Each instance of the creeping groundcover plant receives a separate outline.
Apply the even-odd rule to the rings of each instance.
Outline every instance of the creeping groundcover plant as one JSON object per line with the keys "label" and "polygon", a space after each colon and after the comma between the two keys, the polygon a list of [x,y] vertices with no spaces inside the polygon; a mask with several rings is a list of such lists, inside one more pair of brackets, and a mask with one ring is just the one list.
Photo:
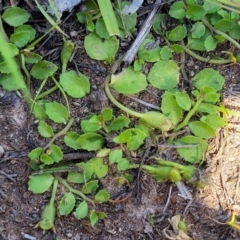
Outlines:
{"label": "creeping groundcover plant", "polygon": [[[122,111],[122,115],[116,115],[112,108],[105,108],[99,113],[93,113],[79,122],[79,129],[74,131],[70,128],[74,122],[69,104],[69,98],[82,98],[90,93],[91,86],[88,77],[81,73],[68,69],[68,63],[76,47],[49,14],[35,1],[40,10],[52,26],[46,34],[36,40],[36,31],[28,22],[30,16],[24,9],[17,7],[10,7],[4,10],[0,18],[0,83],[3,88],[9,91],[19,90],[25,99],[38,124],[38,134],[48,140],[47,145],[34,148],[28,155],[32,171],[28,183],[28,189],[36,195],[51,191],[51,197],[48,203],[44,206],[38,226],[44,230],[53,229],[56,215],[61,216],[72,214],[78,219],[88,218],[92,226],[108,216],[101,208],[102,203],[113,201],[107,190],[101,187],[100,180],[108,175],[110,166],[114,166],[112,174],[117,176],[120,184],[131,183],[133,170],[140,168],[157,181],[170,181],[176,184],[182,196],[189,200],[193,197],[184,185],[184,181],[197,187],[202,187],[206,184],[199,173],[198,164],[205,160],[205,154],[208,148],[208,140],[214,137],[218,129],[226,126],[226,114],[238,114],[220,105],[220,92],[224,85],[224,79],[218,71],[208,66],[196,74],[189,80],[184,69],[185,53],[200,61],[213,64],[237,63],[240,57],[232,52],[226,51],[222,56],[202,57],[203,50],[207,54],[222,43],[228,41],[239,50],[239,14],[227,11],[213,1],[201,3],[193,0],[173,2],[167,14],[157,14],[153,23],[153,33],[147,36],[140,47],[134,62],[120,71],[121,57],[116,60],[116,55],[119,49],[119,41],[135,33],[137,21],[137,13],[125,16],[122,10],[131,2],[118,0],[114,8],[109,0],[100,1],[85,1],[86,7],[85,11],[76,13],[76,21],[85,25],[88,32],[84,40],[84,48],[88,57],[108,64],[113,63],[111,74],[107,75],[104,84],[104,90],[110,102]],[[126,95],[137,94],[144,91],[149,85],[163,93],[159,100],[159,106],[155,106],[155,110],[140,112],[130,109],[117,100],[115,93]],[[132,161],[131,156],[137,156],[147,138],[157,147],[164,138],[166,143],[175,148],[179,156],[186,163],[182,164],[174,162],[174,159],[161,159],[160,155],[152,156],[148,164],[141,164]],[[47,60],[33,49],[49,32],[55,29],[63,35],[63,43],[60,56],[61,66]],[[56,142],[57,138],[63,138],[65,145],[76,152],[91,152],[89,160],[79,160],[71,163],[64,161],[64,152]],[[48,96],[56,90],[61,91],[61,101],[51,101]],[[56,201],[57,191],[60,184],[65,190],[60,200]],[[183,79],[191,86],[191,90],[185,91],[180,87]],[[34,95],[30,90],[33,82],[38,83],[39,87]],[[155,41],[155,35],[166,42],[160,46]],[[171,28],[165,27],[173,18],[176,25]],[[181,57],[182,64],[174,60],[179,53]],[[13,29],[8,37],[4,28]],[[142,69],[147,63],[149,67],[147,74]],[[46,82],[51,82],[51,87],[46,89]],[[53,129],[62,129],[57,132]]]}

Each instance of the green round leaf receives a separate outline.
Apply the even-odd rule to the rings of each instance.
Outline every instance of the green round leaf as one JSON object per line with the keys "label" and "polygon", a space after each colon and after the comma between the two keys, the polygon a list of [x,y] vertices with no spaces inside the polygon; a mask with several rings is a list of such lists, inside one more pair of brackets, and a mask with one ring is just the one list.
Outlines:
{"label": "green round leaf", "polygon": [[88,161],[87,163],[83,162],[76,164],[76,168],[77,166],[79,170],[78,172],[71,172],[68,174],[67,181],[73,183],[85,183],[85,182],[90,180],[94,171],[93,169],[93,165],[92,163]]}
{"label": "green round leaf", "polygon": [[191,100],[188,94],[187,94],[183,92],[176,92],[175,95],[177,104],[183,109],[188,111],[189,109],[190,111],[191,105]]}
{"label": "green round leaf", "polygon": [[87,216],[88,212],[88,205],[86,201],[84,201],[80,203],[76,209],[74,213],[74,215],[77,219],[81,219]]}
{"label": "green round leaf", "polygon": [[62,215],[66,215],[70,213],[73,209],[75,205],[75,200],[76,202],[74,195],[70,192],[68,193],[66,193],[62,198],[58,206],[59,214]]}
{"label": "green round leaf", "polygon": [[94,200],[99,203],[107,202],[110,198],[110,194],[106,191],[108,190],[103,189],[99,191],[95,196]]}
{"label": "green round leaf", "polygon": [[202,6],[195,4],[191,4],[187,6],[187,8],[186,17],[195,21],[199,20],[203,17],[204,17],[206,13],[205,12],[204,8]]}
{"label": "green round leaf", "polygon": [[109,62],[111,62],[114,58],[117,52],[119,46],[119,42],[115,36],[113,36],[108,39],[102,40],[99,36],[94,33],[91,33],[85,37],[84,43],[84,47],[88,55],[92,58],[98,60],[106,60]]}
{"label": "green round leaf", "polygon": [[169,60],[172,56],[172,51],[170,47],[169,46],[165,46],[161,49],[160,53],[161,59],[164,60]]}
{"label": "green round leaf", "polygon": [[44,121],[40,121],[39,123],[38,130],[41,135],[41,136],[46,137],[52,137],[54,133],[53,130],[53,128],[45,122]]}
{"label": "green round leaf", "polygon": [[98,36],[105,39],[109,39],[110,37],[109,33],[108,32],[105,24],[103,18],[100,18],[96,21],[95,30]]}
{"label": "green round leaf", "polygon": [[12,91],[18,90],[24,88],[25,88],[24,84],[23,84],[20,82],[18,82],[14,80],[14,76],[11,74],[1,74],[0,77],[0,85],[2,85],[5,90]]}
{"label": "green round leaf", "polygon": [[58,67],[54,64],[51,62],[46,61],[44,60],[45,61],[40,61],[33,65],[32,69],[31,69],[30,73],[35,79],[39,79],[42,80],[51,76],[57,71]]}
{"label": "green round leaf", "polygon": [[186,36],[187,35],[187,31],[185,26],[178,26],[176,27],[172,30],[170,31],[168,35],[168,39],[171,41],[179,41],[183,40]]}
{"label": "green round leaf", "polygon": [[161,108],[163,114],[170,119],[173,125],[176,126],[179,121],[181,120],[182,116],[182,109],[178,104],[175,97],[172,93],[165,91],[166,92],[162,95],[162,99]]}
{"label": "green round leaf", "polygon": [[124,127],[127,127],[128,126],[130,122],[129,118],[128,118],[124,116],[119,116],[113,120],[109,126],[109,131],[118,131]]}
{"label": "green round leaf", "polygon": [[110,86],[114,88],[116,91],[125,94],[132,94],[137,93],[145,89],[147,85],[146,76],[140,72],[135,72],[132,67],[131,67],[124,69],[122,72],[117,75],[112,75],[111,77],[111,81]]}
{"label": "green round leaf", "polygon": [[39,175],[33,175],[29,177],[28,186],[28,190],[36,194],[37,193],[43,193],[47,191],[49,189],[53,182],[54,178],[51,174],[47,173]]}
{"label": "green round leaf", "polygon": [[101,115],[102,115],[103,121],[110,121],[112,119],[113,115],[113,110],[110,108],[104,108]]}
{"label": "green round leaf", "polygon": [[214,28],[221,31],[221,32],[225,32],[229,31],[233,26],[235,24],[231,21],[227,19],[221,19],[221,20],[217,22],[214,26]]}
{"label": "green round leaf", "polygon": [[196,163],[202,160],[203,160],[203,156],[204,156],[207,150],[208,146],[207,142],[201,138],[193,136],[185,136],[174,142],[178,145],[180,144],[182,145],[192,145],[196,144],[196,147],[190,146],[192,147],[185,147],[183,146],[182,148],[178,147],[177,150],[177,151],[181,157],[185,159],[187,161],[192,163]]}
{"label": "green round leaf", "polygon": [[41,162],[45,164],[43,165],[50,165],[54,163],[53,159],[47,154],[45,153],[43,153],[40,157]]}
{"label": "green round leaf", "polygon": [[240,38],[240,25],[237,25],[237,24],[233,26],[229,31],[229,35],[233,38],[239,40]]}
{"label": "green round leaf", "polygon": [[51,153],[49,155],[54,162],[57,163],[63,159],[63,153],[60,148],[61,147],[56,146],[58,145],[53,144],[49,147],[48,151]]}
{"label": "green round leaf", "polygon": [[81,191],[85,194],[89,194],[94,193],[99,186],[98,184],[98,180],[92,180],[92,181],[85,183],[84,186],[83,186]]}
{"label": "green round leaf", "polygon": [[67,146],[74,149],[75,150],[81,149],[77,143],[76,142],[76,141],[79,137],[80,135],[78,133],[74,132],[67,132],[67,133],[64,137],[64,141]]}
{"label": "green round leaf", "polygon": [[21,31],[17,32],[11,35],[10,40],[11,42],[19,48],[24,47],[30,40],[30,33],[27,31]]}
{"label": "green round leaf", "polygon": [[27,11],[21,8],[17,7],[10,7],[3,13],[2,18],[5,22],[9,24],[10,26],[17,27],[28,21],[28,20],[30,17],[30,16],[27,12]]}
{"label": "green round leaf", "polygon": [[39,62],[42,58],[42,56],[38,54],[32,52],[26,51],[24,51],[23,54],[24,54],[25,62],[30,64]]}
{"label": "green round leaf", "polygon": [[98,157],[94,158],[88,161],[93,165],[93,168],[94,172],[99,179],[103,178],[108,172],[108,165],[104,164],[103,159],[101,158],[96,158]]}
{"label": "green round leaf", "polygon": [[177,65],[174,61],[170,60],[167,61],[161,60],[159,62],[155,63],[153,67],[151,68],[149,73],[147,77],[148,81],[155,87],[159,89],[165,90],[172,89],[176,87],[179,81],[179,69]]}
{"label": "green round leaf", "polygon": [[104,142],[104,138],[99,134],[95,133],[87,133],[80,135],[80,136],[76,141],[76,142],[81,148],[86,150],[89,151],[95,151],[102,148],[103,142]]}
{"label": "green round leaf", "polygon": [[201,22],[196,22],[192,27],[190,31],[191,33],[192,38],[199,38],[203,36],[205,32],[206,28],[204,24]]}
{"label": "green round leaf", "polygon": [[117,165],[117,169],[120,171],[122,171],[126,170],[129,166],[130,163],[128,159],[124,158],[120,159],[120,160]]}
{"label": "green round leaf", "polygon": [[195,135],[199,137],[206,138],[210,138],[215,136],[215,131],[211,126],[206,123],[199,121],[193,121],[188,124],[189,127],[191,132]]}
{"label": "green round leaf", "polygon": [[214,128],[221,128],[225,126],[226,124],[226,123],[223,118],[216,114],[210,114],[206,116],[204,116],[200,119],[202,122],[206,122],[209,125]]}
{"label": "green round leaf", "polygon": [[186,13],[185,9],[185,5],[183,1],[178,1],[174,3],[173,3],[170,8],[169,13],[170,16],[176,19],[183,19],[185,17]]}
{"label": "green round leaf", "polygon": [[19,26],[16,30],[15,33],[19,32],[26,31],[29,33],[29,41],[31,41],[35,39],[36,31],[31,25],[23,25]]}
{"label": "green round leaf", "polygon": [[40,147],[33,149],[28,155],[28,157],[32,160],[37,160],[40,156],[42,152],[42,148]]}
{"label": "green round leaf", "polygon": [[204,43],[204,44],[206,51],[211,51],[215,49],[217,45],[217,43],[214,38],[210,35],[210,36],[207,37]]}
{"label": "green round leaf", "polygon": [[109,161],[111,164],[114,163],[118,163],[122,158],[122,150],[120,149],[114,149],[116,150],[112,150],[109,155]]}
{"label": "green round leaf", "polygon": [[193,81],[194,86],[198,89],[200,90],[205,87],[209,87],[214,89],[217,91],[221,90],[225,81],[223,77],[221,76],[219,72],[211,68],[205,68],[194,76]]}
{"label": "green round leaf", "polygon": [[60,76],[60,83],[65,91],[72,97],[76,98],[80,98],[85,96],[85,95],[89,93],[90,89],[90,84],[89,80],[86,76],[82,74],[78,74],[77,72],[73,71],[69,71],[62,73]]}
{"label": "green round leaf", "polygon": [[97,223],[98,219],[99,219],[95,209],[93,209],[90,214],[89,216],[90,220],[91,226],[93,226]]}
{"label": "green round leaf", "polygon": [[45,105],[46,111],[45,111],[49,118],[55,122],[60,123],[66,123],[67,119],[68,121],[69,114],[67,109],[63,104],[53,101],[55,102],[47,103]]}

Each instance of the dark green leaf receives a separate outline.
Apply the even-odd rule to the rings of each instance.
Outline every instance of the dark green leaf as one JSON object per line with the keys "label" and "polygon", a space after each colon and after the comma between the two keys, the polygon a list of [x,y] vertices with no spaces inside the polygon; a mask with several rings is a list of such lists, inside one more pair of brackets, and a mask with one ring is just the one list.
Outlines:
{"label": "dark green leaf", "polygon": [[206,123],[199,121],[193,121],[188,124],[189,127],[191,132],[195,135],[199,137],[206,138],[214,137],[215,135],[215,131],[211,126]]}

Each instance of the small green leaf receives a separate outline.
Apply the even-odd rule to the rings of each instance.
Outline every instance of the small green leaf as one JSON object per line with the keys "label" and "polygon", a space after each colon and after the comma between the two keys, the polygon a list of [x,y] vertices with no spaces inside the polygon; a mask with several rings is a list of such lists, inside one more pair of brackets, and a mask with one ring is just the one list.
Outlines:
{"label": "small green leaf", "polygon": [[42,56],[38,54],[32,52],[26,51],[23,52],[23,53],[25,60],[25,62],[31,64],[39,62],[42,58]]}
{"label": "small green leaf", "polygon": [[215,49],[217,45],[217,43],[211,35],[207,37],[204,43],[204,44],[206,51],[211,51]]}
{"label": "small green leaf", "polygon": [[110,121],[112,119],[113,115],[113,110],[110,108],[104,108],[102,112],[102,115],[103,121]]}
{"label": "small green leaf", "polygon": [[231,21],[227,19],[221,19],[221,20],[217,22],[214,26],[214,28],[221,31],[222,32],[226,32],[230,30],[231,30],[232,26],[233,28],[234,23]]}
{"label": "small green leaf", "polygon": [[219,72],[211,68],[205,68],[194,76],[193,80],[192,80],[195,87],[200,90],[201,89],[205,87],[209,87],[214,89],[217,91],[221,90],[225,81],[223,77],[221,76]]}
{"label": "small green leaf", "polygon": [[49,155],[54,162],[57,163],[63,159],[63,153],[60,148],[60,147],[54,144],[52,144],[49,148],[49,150],[47,150],[51,153]]}
{"label": "small green leaf", "polygon": [[148,81],[152,84],[151,85],[159,89],[163,90],[167,90],[172,89],[176,87],[179,81],[179,69],[177,65],[174,61],[170,60],[167,61],[161,60],[159,62],[155,63],[153,67],[151,68],[149,73],[147,77]]}
{"label": "small green leaf", "polygon": [[46,111],[45,111],[49,118],[53,121],[59,123],[66,123],[68,119],[69,115],[67,108],[62,104],[54,101],[55,102],[47,103],[45,105]]}
{"label": "small green leaf", "polygon": [[146,76],[140,72],[135,72],[132,67],[129,67],[125,69],[120,73],[116,75],[112,75],[111,77],[111,81],[110,86],[112,87],[118,92],[125,94],[132,94],[137,93],[145,89],[147,85]]}
{"label": "small green leaf", "polygon": [[10,7],[3,13],[2,18],[5,22],[9,24],[10,26],[17,27],[28,21],[28,20],[30,17],[30,16],[27,12],[27,11],[21,8],[17,7]]}
{"label": "small green leaf", "polygon": [[217,93],[216,92],[213,88],[207,87],[205,87],[201,89],[201,94],[205,95],[204,96],[203,102],[204,100],[204,102],[213,103],[217,103],[219,101],[220,95],[221,94]]}
{"label": "small green leaf", "polygon": [[40,147],[33,149],[28,155],[28,157],[32,160],[37,160],[40,156],[42,152],[42,148]]}
{"label": "small green leaf", "polygon": [[191,33],[192,38],[199,38],[203,36],[205,32],[206,28],[204,24],[201,22],[197,22],[194,24],[193,25],[190,31]]}
{"label": "small green leaf", "polygon": [[176,92],[175,95],[177,104],[183,109],[188,111],[189,109],[190,111],[191,105],[191,100],[188,94],[187,94],[183,92]]}
{"label": "small green leaf", "polygon": [[104,138],[99,134],[95,133],[87,133],[80,135],[80,136],[76,141],[76,142],[81,148],[86,150],[89,151],[95,151],[102,148],[103,142],[104,142]]}
{"label": "small green leaf", "polygon": [[7,63],[5,62],[1,62],[0,65],[0,72],[2,73],[6,73],[7,74],[11,73],[11,70],[9,68]]}
{"label": "small green leaf", "polygon": [[81,135],[75,132],[67,132],[65,136],[64,137],[64,141],[67,146],[74,149],[75,150],[81,149],[77,143],[76,142],[76,141],[79,137]]}
{"label": "small green leaf", "polygon": [[101,220],[107,217],[106,213],[104,212],[98,212],[98,216],[100,220],[101,218]]}
{"label": "small green leaf", "polygon": [[196,144],[196,147],[190,146],[192,147],[187,147],[177,148],[177,151],[181,157],[185,159],[187,161],[193,163],[197,163],[202,160],[207,150],[208,146],[208,144],[206,140],[204,140],[201,138],[193,136],[185,136],[174,142],[177,144],[188,145],[192,145]]}
{"label": "small green leaf", "polygon": [[57,71],[58,67],[54,64],[51,62],[46,61],[44,60],[45,61],[40,61],[33,65],[32,69],[31,69],[30,73],[35,79],[39,79],[42,80],[51,76]]}
{"label": "small green leaf", "polygon": [[[73,183],[85,183],[90,180],[94,172],[92,163],[88,162],[82,162],[75,165],[79,168],[79,172],[72,172],[68,173],[67,181]],[[83,172],[80,172],[81,171]]]}
{"label": "small green leaf", "polygon": [[128,126],[130,122],[129,118],[128,118],[124,116],[119,116],[113,120],[109,126],[109,130],[112,131],[118,131],[122,129],[123,127],[127,127]]}
{"label": "small green leaf", "polygon": [[183,1],[178,1],[174,3],[173,3],[170,8],[169,13],[170,16],[176,19],[181,19],[185,18],[186,13],[185,9],[185,5]]}
{"label": "small green leaf", "polygon": [[170,47],[169,46],[165,46],[161,49],[160,53],[161,59],[164,60],[169,60],[172,56],[172,51]]}
{"label": "small green leaf", "polygon": [[60,83],[65,91],[72,97],[76,98],[80,98],[85,96],[85,95],[89,93],[90,89],[90,83],[88,78],[83,74],[79,74],[73,70],[62,73],[60,76]]}
{"label": "small green leaf", "polygon": [[202,6],[195,4],[191,4],[187,6],[187,8],[186,17],[194,21],[201,20],[205,15],[206,14],[204,8]]}
{"label": "small green leaf", "polygon": [[82,219],[87,216],[88,212],[88,205],[86,201],[82,201],[78,206],[75,211],[74,214],[74,216],[78,219]]}
{"label": "small green leaf", "polygon": [[88,55],[92,58],[96,60],[107,60],[107,62],[111,62],[114,58],[117,52],[119,46],[119,42],[115,36],[113,36],[108,39],[102,40],[99,36],[94,33],[89,33],[85,38],[84,43],[84,47]]}
{"label": "small green leaf", "polygon": [[29,42],[30,38],[30,33],[27,31],[18,31],[20,32],[15,32],[15,33],[11,35],[10,40],[11,42],[19,48],[22,48],[23,47]]}
{"label": "small green leaf", "polygon": [[225,126],[226,124],[226,123],[223,118],[219,116],[216,114],[209,114],[209,115],[201,117],[200,121],[201,120],[202,122],[206,122],[209,125],[215,129],[216,128],[221,128]]}
{"label": "small green leaf", "polygon": [[35,175],[29,176],[28,186],[28,190],[36,194],[40,193],[44,193],[45,192],[49,189],[53,182],[54,178],[51,174],[47,173],[46,173],[39,175]]}
{"label": "small green leaf", "polygon": [[184,26],[183,26],[180,25],[176,27],[169,32],[168,37],[169,40],[174,42],[183,40],[186,37],[187,33],[186,27]]}
{"label": "small green leaf", "polygon": [[2,85],[5,90],[12,91],[18,90],[23,88],[23,86],[21,85],[16,84],[16,81],[14,81],[14,76],[11,74],[1,74],[0,77],[0,85]]}
{"label": "small green leaf", "polygon": [[45,164],[43,165],[50,165],[54,163],[53,159],[47,154],[45,153],[43,153],[40,157],[41,162]]}
{"label": "small green leaf", "polygon": [[47,100],[40,100],[36,102],[35,103],[33,109],[33,113],[35,117],[39,120],[44,120],[48,117],[47,116],[45,112],[46,111],[45,107],[45,103],[49,103],[51,101]]}
{"label": "small green leaf", "polygon": [[233,38],[239,40],[240,38],[240,25],[237,25],[237,24],[233,26],[229,31],[229,35]]}
{"label": "small green leaf", "polygon": [[112,150],[109,155],[109,161],[111,164],[114,163],[118,163],[120,159],[121,161],[123,154],[121,149],[114,149],[116,150]]}
{"label": "small green leaf", "polygon": [[85,183],[84,186],[83,186],[81,191],[85,194],[89,194],[94,193],[99,186],[98,184],[98,180],[92,180],[92,181]]}
{"label": "small green leaf", "polygon": [[161,35],[163,34],[163,30],[161,26],[162,22],[164,22],[167,16],[167,14],[157,14],[154,19],[153,24],[153,29],[156,33]]}
{"label": "small green leaf", "polygon": [[198,111],[200,112],[212,114],[216,114],[217,112],[217,110],[216,110],[214,105],[212,104],[205,103],[201,103],[199,106]]}
{"label": "small green leaf", "polygon": [[117,167],[119,171],[123,171],[127,169],[128,168],[130,163],[128,159],[124,158],[120,159],[120,160],[117,165]]}
{"label": "small green leaf", "polygon": [[193,121],[188,124],[189,127],[191,132],[195,135],[199,137],[206,138],[214,137],[215,135],[215,131],[211,126],[206,123],[199,121]]}
{"label": "small green leaf", "polygon": [[215,1],[217,4],[217,1],[215,0],[212,2],[210,2],[204,1],[203,7],[205,11],[205,12],[209,14],[210,13],[214,13],[218,11],[218,10],[222,7],[214,3]]}
{"label": "small green leaf", "polygon": [[97,223],[98,219],[99,219],[95,209],[93,209],[90,214],[89,216],[90,220],[91,226],[93,226]]}
{"label": "small green leaf", "polygon": [[110,36],[108,32],[105,24],[103,18],[100,18],[96,21],[95,30],[98,36],[104,39],[109,39],[110,37]]}
{"label": "small green leaf", "polygon": [[98,157],[94,158],[88,161],[93,165],[93,170],[97,177],[100,179],[106,176],[108,172],[108,165],[104,164],[103,159],[101,158],[96,158]]}
{"label": "small green leaf", "polygon": [[179,121],[181,120],[182,116],[182,109],[178,104],[176,100],[176,99],[175,95],[169,92],[165,91],[165,92],[162,96],[162,100],[161,109],[163,114],[170,119],[174,127],[175,126],[176,126]]}
{"label": "small green leaf", "polygon": [[36,31],[31,25],[22,25],[18,27],[15,31],[16,33],[18,32],[25,31],[29,32],[29,41],[31,41],[35,39]]}
{"label": "small green leaf", "polygon": [[76,202],[74,195],[70,192],[68,193],[66,193],[62,198],[59,203],[58,208],[60,216],[61,215],[66,215],[70,213],[73,209],[75,205],[75,200]]}
{"label": "small green leaf", "polygon": [[106,191],[108,190],[103,189],[99,191],[95,196],[94,200],[99,203],[107,202],[110,198],[110,194]]}
{"label": "small green leaf", "polygon": [[92,115],[90,119],[85,119],[81,121],[81,129],[82,129],[84,133],[95,132],[96,132],[102,128],[102,120],[100,115],[94,115],[96,114]]}
{"label": "small green leaf", "polygon": [[45,137],[49,138],[47,137],[52,137],[54,133],[53,130],[53,128],[45,122],[44,121],[40,121],[39,123],[38,130],[41,135],[41,136]]}

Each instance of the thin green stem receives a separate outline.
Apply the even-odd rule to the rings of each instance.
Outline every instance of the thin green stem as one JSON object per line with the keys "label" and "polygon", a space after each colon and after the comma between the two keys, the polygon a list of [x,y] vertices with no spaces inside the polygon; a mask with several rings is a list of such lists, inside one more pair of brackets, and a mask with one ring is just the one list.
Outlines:
{"label": "thin green stem", "polygon": [[55,84],[59,89],[63,95],[67,105],[68,112],[70,113],[70,109],[68,99],[65,92],[61,86],[56,79],[52,76],[53,77],[51,77]]}
{"label": "thin green stem", "polygon": [[187,46],[182,45],[183,49],[184,47],[185,53],[186,51],[189,55],[198,60],[204,62],[211,64],[220,64],[218,65],[231,63],[234,62],[230,59],[212,59],[203,57],[197,54],[186,47]]}
{"label": "thin green stem", "polygon": [[35,102],[36,102],[39,95],[39,94],[44,86],[47,80],[47,78],[45,78],[42,82],[40,86],[34,99],[32,104],[31,111],[33,110]]}
{"label": "thin green stem", "polygon": [[[205,0],[205,1],[209,2],[218,6],[220,6],[221,8],[224,8],[228,10],[238,13],[240,14],[240,11],[236,9],[235,8],[240,8],[240,4],[239,3],[235,5],[235,4],[233,4],[229,0],[226,1],[221,1],[221,0],[218,1],[224,3],[224,4],[222,4],[215,1],[212,1],[212,0]],[[232,7],[226,6],[226,5],[229,5],[235,7],[235,8],[232,8]],[[226,4],[225,6],[224,4]]]}
{"label": "thin green stem", "polygon": [[174,128],[173,132],[177,132],[178,131],[187,125],[191,117],[194,115],[202,101],[203,101],[203,96],[200,96],[199,98],[193,107],[188,113],[183,121],[178,125]]}
{"label": "thin green stem", "polygon": [[36,101],[43,98],[47,96],[58,89],[58,86],[56,85],[46,91],[38,95],[35,99],[35,101]]}
{"label": "thin green stem", "polygon": [[30,86],[31,76],[25,65],[25,59],[23,54],[20,54],[21,62],[21,67],[23,70],[27,78],[27,86],[30,90]]}
{"label": "thin green stem", "polygon": [[201,19],[201,20],[203,23],[205,25],[212,31],[222,36],[237,47],[239,50],[240,48],[240,44],[228,35],[216,29],[204,18]]}
{"label": "thin green stem", "polygon": [[50,205],[54,205],[54,203],[56,195],[58,184],[58,179],[56,178],[54,178],[53,186],[52,191],[51,198],[49,203]]}
{"label": "thin green stem", "polygon": [[53,143],[57,138],[61,136],[66,134],[66,133],[69,129],[73,123],[74,121],[74,119],[71,119],[64,129],[63,129],[59,132],[53,136],[46,146],[43,148],[42,152],[45,152]]}
{"label": "thin green stem", "polygon": [[140,113],[132,110],[126,107],[116,100],[112,94],[109,88],[110,75],[108,75],[105,80],[105,92],[110,101],[116,106],[123,111],[133,116],[140,118],[142,118],[142,115],[144,115]]}
{"label": "thin green stem", "polygon": [[161,165],[171,167],[176,168],[180,170],[182,170],[186,167],[182,165],[175,162],[163,160],[161,159],[156,159],[156,162]]}
{"label": "thin green stem", "polygon": [[63,179],[58,175],[55,175],[55,179],[56,177],[62,185],[66,187],[69,191],[75,194],[80,196],[83,199],[88,202],[92,204],[95,209],[95,204],[94,200],[93,200],[89,198],[80,191],[73,188]]}

